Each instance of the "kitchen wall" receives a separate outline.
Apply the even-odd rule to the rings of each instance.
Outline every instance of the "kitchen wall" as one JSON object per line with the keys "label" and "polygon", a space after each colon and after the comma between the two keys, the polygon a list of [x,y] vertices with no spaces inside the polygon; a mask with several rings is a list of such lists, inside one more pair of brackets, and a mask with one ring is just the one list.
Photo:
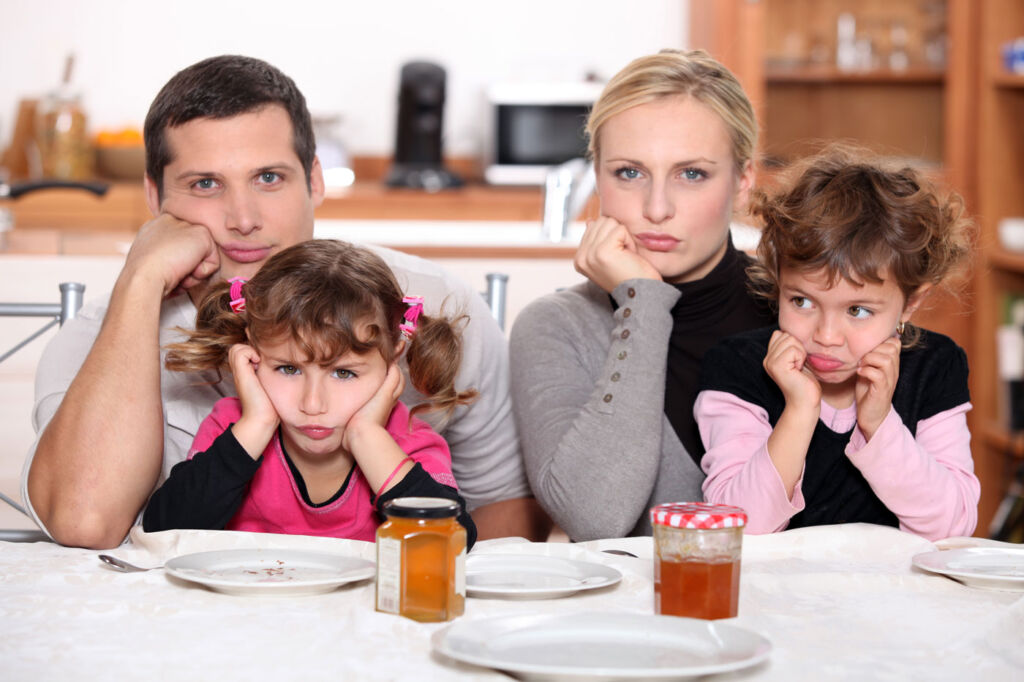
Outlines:
{"label": "kitchen wall", "polygon": [[76,54],[73,82],[83,96],[92,129],[141,124],[151,100],[163,83],[179,69],[210,55],[239,52],[269,60],[296,80],[314,114],[343,114],[343,122],[338,131],[352,154],[388,156],[393,148],[399,68],[408,60],[425,59],[441,63],[448,71],[444,150],[450,155],[471,156],[478,154],[483,90],[488,83],[500,80],[579,80],[590,72],[607,78],[634,57],[665,47],[683,47],[688,37],[688,0],[509,0],[505,1],[457,0],[375,0],[371,2],[346,2],[342,0],[240,1],[171,4],[139,0],[5,0],[0,28],[0,61],[4,72],[0,95],[0,146],[7,146],[19,98],[41,95],[59,82],[67,52]]}

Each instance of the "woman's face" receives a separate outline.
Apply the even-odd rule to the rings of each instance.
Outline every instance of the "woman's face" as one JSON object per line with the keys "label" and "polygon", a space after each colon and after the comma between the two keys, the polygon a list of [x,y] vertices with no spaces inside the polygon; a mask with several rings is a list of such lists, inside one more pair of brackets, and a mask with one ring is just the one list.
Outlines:
{"label": "woman's face", "polygon": [[707,106],[689,97],[675,96],[630,108],[607,120],[600,128],[598,157],[595,170],[602,214],[615,219],[626,227],[635,241],[639,254],[656,268],[665,281],[676,283],[701,279],[715,267],[725,252],[734,205],[745,205],[753,180],[753,170],[749,161],[742,170],[735,167],[731,140],[724,122]]}

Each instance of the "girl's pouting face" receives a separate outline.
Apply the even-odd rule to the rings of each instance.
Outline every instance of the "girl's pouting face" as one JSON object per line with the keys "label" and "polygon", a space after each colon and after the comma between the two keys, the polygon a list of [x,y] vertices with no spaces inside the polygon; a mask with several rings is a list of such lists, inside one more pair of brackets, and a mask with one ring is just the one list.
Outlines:
{"label": "girl's pouting face", "polygon": [[342,436],[351,417],[374,396],[385,380],[388,368],[383,355],[375,350],[363,355],[349,352],[327,366],[308,361],[292,339],[259,344],[260,361],[257,376],[280,419],[285,448],[292,457],[322,462],[325,458],[342,453]]}
{"label": "girl's pouting face", "polygon": [[895,335],[899,322],[908,320],[921,301],[918,295],[907,305],[903,292],[895,282],[884,273],[882,283],[865,282],[859,287],[841,277],[829,288],[825,272],[803,272],[790,268],[781,268],[779,280],[779,328],[792,335],[801,343],[807,354],[805,365],[822,384],[853,384],[861,359],[887,339]]}
{"label": "girl's pouting face", "polygon": [[599,130],[599,156],[595,169],[602,214],[615,219],[626,227],[635,241],[639,254],[657,269],[665,281],[676,283],[701,279],[717,265],[725,251],[735,202],[745,204],[753,179],[752,167],[735,168],[732,143],[725,124],[713,110],[690,97],[674,96],[630,108],[608,119]]}

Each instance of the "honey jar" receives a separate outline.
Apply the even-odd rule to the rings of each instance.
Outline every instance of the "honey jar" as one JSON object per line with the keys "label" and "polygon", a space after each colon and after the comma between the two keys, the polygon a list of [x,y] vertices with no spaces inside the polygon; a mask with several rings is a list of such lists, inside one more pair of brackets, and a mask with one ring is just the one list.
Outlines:
{"label": "honey jar", "polygon": [[467,536],[465,530],[457,520],[458,504],[449,498],[405,497],[386,502],[382,508],[387,520],[378,528],[376,537],[377,557],[376,611],[399,614],[417,621],[429,622],[450,620],[464,613],[466,588],[465,565]]}
{"label": "honey jar", "polygon": [[650,510],[655,550],[654,573],[655,613],[705,619],[736,617],[738,610],[739,587],[743,528],[747,519],[745,512],[738,507],[698,502],[659,504]]}

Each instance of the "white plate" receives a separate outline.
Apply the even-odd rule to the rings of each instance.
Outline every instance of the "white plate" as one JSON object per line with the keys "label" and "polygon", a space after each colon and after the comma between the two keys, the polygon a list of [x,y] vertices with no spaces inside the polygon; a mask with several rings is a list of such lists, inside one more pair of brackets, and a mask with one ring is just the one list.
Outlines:
{"label": "white plate", "polygon": [[198,583],[217,591],[239,595],[289,595],[316,594],[330,591],[345,583],[371,578],[375,573],[375,562],[359,558],[334,554],[309,551],[273,549],[241,549],[237,550],[211,551],[178,556],[165,563],[166,573],[184,580]]}
{"label": "white plate", "polygon": [[602,564],[538,555],[470,555],[466,561],[466,584],[468,596],[511,599],[540,599],[567,596],[583,590],[590,590],[617,584],[623,577],[618,570]]}
{"label": "white plate", "polygon": [[955,579],[969,586],[1010,591],[1024,591],[1024,548],[975,547],[922,553],[912,557],[912,564],[923,570],[944,575]]}
{"label": "white plate", "polygon": [[432,643],[434,650],[455,660],[508,672],[518,677],[571,680],[636,679],[677,679],[735,670],[757,664],[768,657],[772,644],[761,635],[727,623],[669,616],[628,613],[576,613],[502,616],[473,620],[462,620],[433,634]]}

